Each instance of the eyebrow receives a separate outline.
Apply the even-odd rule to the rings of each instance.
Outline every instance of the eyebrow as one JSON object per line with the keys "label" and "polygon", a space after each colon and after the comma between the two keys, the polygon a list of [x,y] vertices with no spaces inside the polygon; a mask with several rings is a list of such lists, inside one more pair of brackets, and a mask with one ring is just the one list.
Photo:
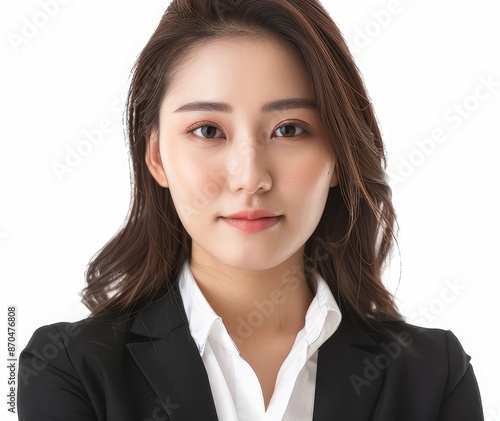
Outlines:
{"label": "eyebrow", "polygon": [[[281,111],[289,109],[297,109],[304,108],[317,110],[316,103],[312,100],[301,98],[291,98],[289,99],[284,99],[270,102],[264,105],[261,110],[266,113],[277,111]],[[195,101],[186,104],[174,111],[176,112],[199,111],[228,112],[232,112],[232,108],[229,104],[217,102],[205,101]]]}

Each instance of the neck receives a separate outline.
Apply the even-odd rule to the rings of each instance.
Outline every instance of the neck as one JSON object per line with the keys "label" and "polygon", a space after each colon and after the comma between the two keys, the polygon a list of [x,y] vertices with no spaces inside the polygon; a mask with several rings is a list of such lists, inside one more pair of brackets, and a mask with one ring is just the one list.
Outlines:
{"label": "neck", "polygon": [[246,339],[272,338],[280,335],[294,334],[304,327],[306,312],[312,300],[313,295],[304,271],[302,259],[290,259],[275,267],[269,269],[248,271],[227,267],[207,265],[201,263],[192,258],[190,265],[194,277],[200,289],[209,303],[217,314],[221,317],[225,326],[235,343],[240,344]]}

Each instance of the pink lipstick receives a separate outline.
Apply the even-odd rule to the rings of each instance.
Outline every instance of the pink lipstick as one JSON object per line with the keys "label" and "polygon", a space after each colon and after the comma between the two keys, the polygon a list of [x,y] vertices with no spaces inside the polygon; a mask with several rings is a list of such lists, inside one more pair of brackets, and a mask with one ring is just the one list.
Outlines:
{"label": "pink lipstick", "polygon": [[277,224],[280,220],[282,216],[265,210],[250,210],[246,211],[242,211],[220,218],[225,222],[239,230],[250,233],[256,233],[267,229]]}

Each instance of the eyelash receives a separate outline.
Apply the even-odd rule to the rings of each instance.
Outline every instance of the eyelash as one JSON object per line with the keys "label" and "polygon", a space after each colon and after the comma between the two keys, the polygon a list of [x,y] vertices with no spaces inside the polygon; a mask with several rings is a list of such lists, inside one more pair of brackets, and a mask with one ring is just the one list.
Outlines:
{"label": "eyelash", "polygon": [[189,127],[186,131],[188,133],[194,134],[192,133],[197,129],[205,126],[212,127],[216,128],[222,132],[224,131],[217,125],[211,122],[207,121],[202,121],[200,122],[194,124],[194,125]]}
{"label": "eyelash", "polygon": [[[310,132],[304,128],[304,126],[293,121],[285,121],[274,129],[273,133],[277,131],[281,127],[290,125],[299,127],[303,132],[298,135],[294,136],[272,136],[274,137],[289,138],[293,139],[293,138],[307,134]],[[212,122],[208,121],[203,121],[196,123],[185,131],[191,134],[197,129],[204,126],[213,127],[223,132],[222,128]],[[203,139],[221,139],[219,138],[206,138],[200,137]],[[201,137],[196,135],[194,136]]]}

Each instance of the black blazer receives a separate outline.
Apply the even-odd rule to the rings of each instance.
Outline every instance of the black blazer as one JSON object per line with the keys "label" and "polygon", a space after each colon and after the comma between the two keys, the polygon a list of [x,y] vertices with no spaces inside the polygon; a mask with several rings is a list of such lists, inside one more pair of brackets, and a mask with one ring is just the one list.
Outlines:
{"label": "black blazer", "polygon": [[[170,291],[127,317],[119,319],[110,312],[74,323],[58,323],[42,327],[37,330],[20,356],[18,403],[19,419],[25,421],[154,421],[163,420],[216,421],[217,417],[207,375],[201,357],[188,328],[182,301],[177,292]],[[434,329],[423,329],[401,322],[384,323],[375,332],[344,313],[339,328],[319,349],[313,421],[390,421],[462,421],[483,420],[479,390],[471,365],[459,342],[451,332]]]}

